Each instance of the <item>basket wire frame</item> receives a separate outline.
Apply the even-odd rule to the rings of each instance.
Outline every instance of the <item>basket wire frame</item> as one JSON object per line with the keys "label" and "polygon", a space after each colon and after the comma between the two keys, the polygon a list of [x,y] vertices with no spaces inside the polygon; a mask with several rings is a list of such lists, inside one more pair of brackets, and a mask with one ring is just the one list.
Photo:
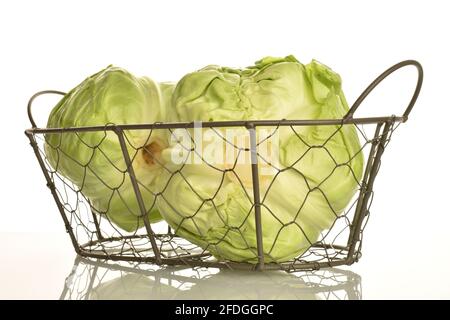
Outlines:
{"label": "basket wire frame", "polygon": [[[369,215],[373,196],[373,185],[381,164],[381,157],[394,131],[400,123],[406,122],[420,92],[423,79],[423,71],[420,64],[413,60],[406,60],[391,67],[374,80],[360,96],[342,119],[222,121],[203,122],[201,127],[216,130],[223,128],[247,129],[250,143],[249,148],[238,151],[250,153],[251,161],[252,194],[248,196],[253,206],[245,219],[254,219],[256,234],[256,249],[254,253],[258,263],[236,262],[214,258],[209,252],[181,238],[169,227],[161,232],[161,226],[150,223],[147,214],[152,208],[146,208],[142,193],[147,192],[134,171],[133,164],[136,156],[145,146],[134,146],[129,133],[140,131],[149,132],[149,138],[155,131],[182,129],[187,131],[196,127],[197,123],[163,123],[124,125],[108,124],[101,126],[62,128],[38,128],[33,118],[31,110],[33,101],[42,94],[55,94],[64,95],[65,93],[52,90],[39,92],[32,96],[28,105],[28,113],[32,128],[25,131],[65,225],[76,252],[81,256],[94,258],[152,263],[159,265],[185,265],[193,267],[213,267],[250,270],[274,270],[279,269],[291,272],[299,270],[308,270],[352,264],[360,258],[361,252],[362,234]],[[367,152],[362,180],[358,182],[358,191],[354,198],[342,214],[336,214],[336,219],[332,227],[322,235],[319,241],[310,241],[310,248],[300,256],[286,262],[266,263],[264,257],[263,239],[264,227],[261,223],[261,207],[270,210],[264,203],[265,193],[260,191],[259,171],[262,159],[258,149],[259,143],[256,134],[258,128],[270,128],[274,130],[291,129],[301,141],[307,145],[309,150],[319,148],[328,153],[336,168],[343,165],[351,169],[348,163],[338,164],[327,147],[327,142],[345,126],[352,126],[356,128],[362,142],[361,152]],[[125,168],[114,168],[123,174],[124,179],[130,179],[144,227],[133,232],[123,232],[111,222],[106,214],[98,214],[81,188],[59,174],[57,170],[50,165],[43,148],[45,140],[42,136],[47,134],[64,135],[77,135],[81,144],[85,143],[80,135],[103,132],[105,136],[112,134],[116,135],[122,151]],[[354,113],[366,97],[382,80],[395,71],[406,66],[415,66],[418,72],[418,81],[411,100],[402,116],[354,118]],[[310,145],[296,133],[297,128],[307,126],[329,126],[337,128],[321,145]],[[88,146],[96,152],[101,152],[101,142],[94,146]],[[112,196],[116,193],[120,195],[118,188],[111,188]],[[310,188],[310,192],[321,191],[319,186]],[[366,131],[368,126],[372,130],[369,135]],[[85,166],[84,171],[89,169],[89,161]],[[136,151],[130,156],[130,147]],[[281,222],[280,232],[286,226]],[[299,232],[304,232],[298,224]],[[241,184],[239,177],[233,172]],[[63,152],[58,149],[58,155]],[[276,215],[271,212],[276,220]],[[159,231],[155,232],[155,226]]]}

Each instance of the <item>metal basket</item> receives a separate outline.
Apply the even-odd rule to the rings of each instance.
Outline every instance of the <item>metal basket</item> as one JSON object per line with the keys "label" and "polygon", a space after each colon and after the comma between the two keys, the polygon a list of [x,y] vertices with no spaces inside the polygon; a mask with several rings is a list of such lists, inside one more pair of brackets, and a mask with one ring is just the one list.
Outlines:
{"label": "metal basket", "polygon": [[[201,127],[216,130],[223,128],[243,128],[247,130],[250,143],[249,147],[239,151],[248,153],[251,157],[250,175],[252,179],[250,196],[251,210],[246,217],[254,222],[256,245],[250,248],[256,259],[252,262],[237,262],[214,257],[207,248],[201,248],[180,237],[169,227],[163,223],[150,223],[147,214],[150,210],[143,201],[143,194],[146,190],[133,168],[134,157],[146,146],[132,146],[134,153],[130,155],[130,135],[137,130],[147,130],[151,132],[159,130],[190,130],[199,123],[162,123],[129,125],[109,124],[102,126],[63,128],[38,128],[32,116],[31,109],[33,100],[43,94],[65,94],[58,91],[41,91],[32,96],[28,105],[28,115],[33,128],[25,131],[33,149],[52,195],[56,203],[76,252],[81,256],[104,259],[142,262],[160,265],[185,265],[193,267],[214,267],[253,270],[270,270],[279,269],[287,271],[308,270],[352,264],[360,258],[361,252],[362,233],[368,218],[373,197],[373,185],[380,166],[381,157],[394,131],[400,123],[406,122],[420,91],[423,78],[423,69],[417,61],[408,60],[397,64],[388,69],[372,82],[354,103],[346,115],[341,119],[295,120],[267,120],[203,122]],[[360,152],[364,154],[365,163],[361,181],[357,181],[358,191],[344,211],[337,214],[333,226],[320,234],[317,241],[311,242],[309,248],[303,253],[289,261],[275,262],[265,262],[265,252],[263,247],[264,227],[261,222],[261,210],[265,207],[264,196],[260,191],[259,171],[260,167],[256,128],[271,128],[275,133],[282,128],[294,131],[305,126],[331,126],[335,128],[334,135],[347,126],[355,126],[362,146]],[[116,134],[122,151],[125,168],[121,171],[126,179],[130,179],[140,212],[136,219],[142,219],[144,227],[131,232],[126,232],[116,227],[108,218],[107,214],[100,214],[83,193],[83,189],[64,177],[50,165],[43,148],[46,134],[67,135],[77,135],[84,144],[81,135],[99,132],[106,134]],[[354,118],[354,113],[365,98],[385,77],[405,66],[415,66],[418,72],[418,81],[412,98],[402,116]],[[343,165],[336,162],[327,148],[326,138],[322,144],[308,145],[308,149],[322,149],[330,154],[330,159],[336,164],[336,168]],[[309,191],[320,191],[320,184]],[[89,146],[101,151],[101,145]],[[280,230],[286,226],[280,222]],[[214,198],[202,200],[213,202]],[[276,220],[276,213],[271,213]],[[118,190],[111,188],[113,193]],[[194,219],[195,213],[189,219]]]}

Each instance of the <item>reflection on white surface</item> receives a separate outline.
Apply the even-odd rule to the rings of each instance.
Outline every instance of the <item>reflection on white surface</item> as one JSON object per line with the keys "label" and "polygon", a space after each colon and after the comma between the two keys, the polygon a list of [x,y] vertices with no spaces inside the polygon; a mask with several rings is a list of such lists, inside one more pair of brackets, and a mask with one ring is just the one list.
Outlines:
{"label": "reflection on white surface", "polygon": [[360,276],[350,271],[332,268],[309,272],[287,273],[283,271],[275,271],[255,272],[218,269],[214,268],[162,268],[151,265],[119,262],[108,262],[77,257],[71,272],[65,281],[61,299],[177,299],[196,300],[219,299],[241,299],[245,300],[268,299],[293,299],[334,300],[361,299],[361,280]]}

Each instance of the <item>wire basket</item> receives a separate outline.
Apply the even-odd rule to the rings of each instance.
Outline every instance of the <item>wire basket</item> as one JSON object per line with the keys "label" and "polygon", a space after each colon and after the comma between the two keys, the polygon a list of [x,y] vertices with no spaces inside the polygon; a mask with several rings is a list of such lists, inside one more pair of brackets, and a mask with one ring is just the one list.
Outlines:
{"label": "wire basket", "polygon": [[280,299],[311,300],[362,300],[361,277],[353,272],[336,268],[325,269],[321,270],[287,274],[281,271],[261,273],[212,268],[196,267],[189,269],[182,267],[173,267],[163,268],[153,265],[134,262],[110,262],[77,256],[70,274],[66,277],[60,300],[101,300],[120,299],[147,300],[162,299],[191,300],[208,300],[213,299],[234,300],[238,299],[249,300],[276,300]]}
{"label": "wire basket", "polygon": [[[147,144],[134,145],[133,136],[138,132],[146,132],[149,137],[156,132],[166,132],[170,135],[176,130],[184,130],[189,136],[200,124],[196,122],[183,123],[123,124],[106,124],[102,126],[59,128],[38,128],[32,116],[31,109],[34,99],[44,94],[66,94],[58,91],[41,91],[31,97],[28,106],[28,113],[32,128],[25,131],[33,149],[76,252],[83,257],[151,263],[158,265],[182,265],[194,267],[213,267],[252,270],[284,270],[289,272],[352,264],[360,258],[363,231],[369,215],[373,197],[373,185],[381,163],[381,157],[394,131],[400,123],[406,122],[420,91],[423,78],[422,66],[414,60],[407,60],[393,66],[376,78],[359,97],[343,119],[220,121],[201,122],[201,128],[212,131],[238,152],[233,166],[219,169],[222,175],[215,194],[207,197],[201,195],[183,174],[183,166],[169,174],[165,185],[159,191],[149,190],[135,167],[136,161],[151,161]],[[109,208],[99,208],[85,192],[84,185],[86,181],[75,183],[60,174],[57,161],[51,164],[45,153],[46,135],[71,135],[86,148],[92,150],[91,159],[78,165],[89,179],[98,179],[111,194],[110,202],[122,200],[124,213],[133,214],[136,220],[136,229],[125,231],[121,229],[110,219]],[[302,208],[311,196],[318,193],[329,203],[324,184],[335,171],[344,168],[355,175],[349,162],[360,153],[364,156],[365,162],[360,179],[354,177],[357,191],[344,209],[337,212],[330,206],[334,221],[314,239],[310,239],[302,221]],[[307,152],[324,152],[328,154],[328,166],[333,168],[328,176],[313,186],[306,183],[307,191],[298,205],[298,211],[291,222],[281,218],[282,212],[272,212],[267,204],[266,197],[276,178],[288,170],[295,170],[301,173],[298,167]],[[402,116],[355,118],[354,113],[365,98],[385,77],[405,66],[415,66],[418,72],[418,81],[411,100]],[[204,247],[194,244],[179,236],[180,225],[188,222],[195,228],[203,209],[207,204],[210,208],[210,219],[222,219],[226,232],[242,235],[243,251],[249,258],[239,260],[227,259],[216,254],[226,237]],[[281,132],[292,131],[303,146],[303,152],[294,163],[281,169],[266,160],[260,152],[261,144],[266,138],[258,140],[257,131],[262,128],[269,129],[269,137]],[[172,191],[171,200],[164,196],[172,179],[177,179],[186,184],[185,192],[192,192],[198,201],[198,208],[181,219],[181,223],[171,228],[163,222],[154,223],[150,221],[149,214],[155,207],[158,200],[165,201],[167,209],[179,205]],[[214,205],[219,193],[224,189],[223,180],[226,175],[232,175],[247,197],[248,212],[240,223],[232,225],[223,219],[220,209]],[[328,145],[333,136],[340,134],[350,127],[355,128],[362,147],[346,162],[341,163],[337,161]],[[308,244],[298,256],[283,260],[271,259],[272,249],[281,242],[284,230],[297,230],[298,234],[307,240]],[[121,175],[123,184],[113,186],[105,183],[100,175],[90,169],[90,162],[94,155],[112,166],[110,174]],[[311,143],[298,132],[311,126],[329,128],[330,134],[319,143]],[[102,147],[106,138],[115,137],[122,154],[119,165],[107,157]],[[219,133],[226,128],[245,131],[248,144],[243,146],[230,142]],[[133,193],[135,212],[123,201],[122,188],[124,181],[128,183]],[[276,171],[268,185],[262,187],[261,172],[268,167]],[[236,159],[243,155],[251,158],[251,164],[237,170]],[[58,144],[53,146],[60,162],[65,157],[69,157]],[[267,221],[270,217],[272,233],[276,223],[276,234],[271,236],[271,243],[266,242],[269,229]],[[93,134],[105,136],[94,144],[88,142],[86,138]],[[186,152],[196,154],[197,145],[193,144]],[[250,237],[244,234],[250,226],[255,233]],[[246,175],[249,186],[244,186],[242,175]],[[211,166],[205,158],[199,157],[204,164]],[[147,201],[149,197],[157,200]]]}

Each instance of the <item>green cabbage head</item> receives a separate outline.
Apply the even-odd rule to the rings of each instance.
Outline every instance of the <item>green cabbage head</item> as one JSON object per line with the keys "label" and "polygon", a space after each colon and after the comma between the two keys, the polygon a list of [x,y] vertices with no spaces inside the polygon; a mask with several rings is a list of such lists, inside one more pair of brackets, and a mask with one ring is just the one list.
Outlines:
{"label": "green cabbage head", "polygon": [[[356,192],[363,168],[363,158],[357,133],[353,125],[329,125],[325,126],[301,126],[257,129],[259,176],[260,184],[263,252],[265,262],[283,262],[303,254],[311,245],[319,241],[343,212]],[[203,149],[226,154],[227,143],[234,145],[238,151],[232,161],[215,161],[216,157],[193,155],[197,160],[183,165],[173,161],[174,157],[193,147],[184,139],[171,139],[168,148],[162,152],[162,156],[171,168],[171,176],[161,196],[157,198],[157,204],[164,219],[170,224],[177,234],[206,249],[219,259],[252,263],[257,262],[257,248],[251,168],[250,161],[238,161],[242,157],[249,157],[249,142],[247,128],[234,129],[236,140],[212,139],[211,136],[226,137],[226,129],[214,129],[213,134],[204,128],[201,140]],[[244,69],[235,69],[212,65],[184,76],[178,83],[173,93],[169,116],[172,121],[201,121],[287,119],[340,119],[349,109],[341,88],[341,78],[328,67],[314,60],[305,66],[292,56],[283,58],[267,57]],[[268,144],[276,145],[277,157],[268,162],[261,154],[262,147]],[[189,135],[195,136],[194,130],[190,130]]]}
{"label": "green cabbage head", "polygon": [[[113,131],[101,131],[92,132],[64,133],[45,134],[45,154],[50,164],[58,173],[71,181],[75,186],[89,200],[94,212],[106,217],[117,226],[126,231],[134,231],[143,225],[143,221],[131,182],[126,172],[126,166],[117,135]],[[110,66],[88,78],[68,93],[63,98],[53,109],[48,120],[47,128],[60,128],[94,126],[105,126],[111,124],[134,124],[153,123],[164,119],[166,106],[174,87],[170,84],[159,84],[146,77],[136,77],[122,68]],[[156,207],[153,186],[161,169],[158,159],[163,141],[167,140],[163,132],[153,132],[149,130],[124,131],[127,150],[133,162],[133,167],[137,177],[149,220],[153,222],[160,220],[160,215]]]}

